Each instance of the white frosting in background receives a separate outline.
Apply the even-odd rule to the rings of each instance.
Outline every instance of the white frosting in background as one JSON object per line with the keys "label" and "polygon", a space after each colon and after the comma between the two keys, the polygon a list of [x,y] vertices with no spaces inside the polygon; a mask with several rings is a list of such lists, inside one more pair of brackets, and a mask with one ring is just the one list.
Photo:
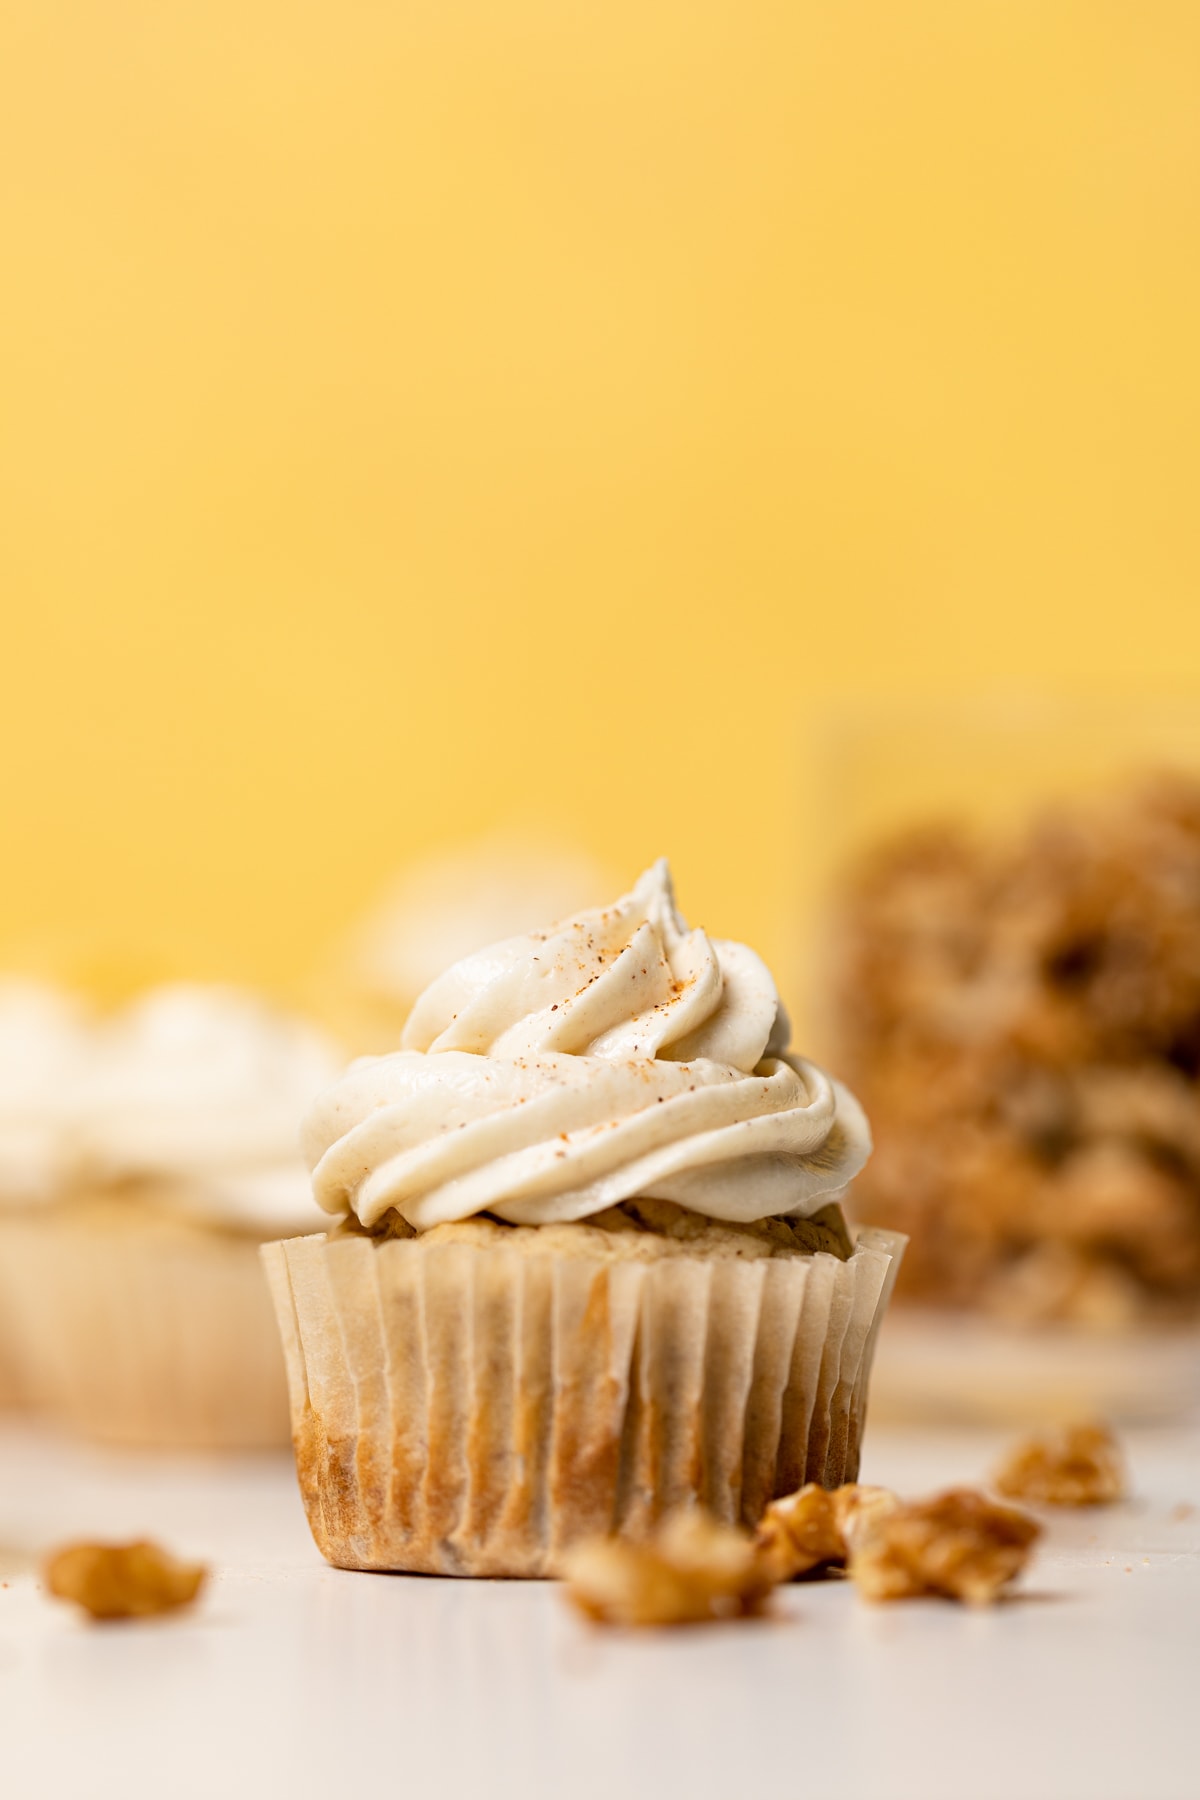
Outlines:
{"label": "white frosting in background", "polygon": [[70,1109],[87,1052],[90,1034],[84,1009],[73,998],[48,984],[12,977],[0,979],[0,1205],[47,1202],[60,1192],[72,1169]]}
{"label": "white frosting in background", "polygon": [[547,918],[562,917],[584,905],[592,894],[605,891],[607,878],[587,854],[533,834],[509,830],[430,853],[399,875],[367,918],[357,927],[345,950],[345,964],[355,986],[405,1008],[448,966],[482,944],[530,930]]}
{"label": "white frosting in background", "polygon": [[321,1033],[278,1012],[251,994],[224,987],[178,984],[156,988],[97,1029],[93,1049],[73,1107],[78,1152],[86,1176],[99,1183],[155,1178],[200,1216],[268,1235],[316,1229],[320,1222],[298,1146],[298,1123],[307,1104],[337,1073],[343,1061]]}
{"label": "white frosting in background", "polygon": [[741,1221],[812,1212],[836,1197],[865,1161],[871,1146],[865,1117],[850,1093],[815,1066],[785,1053],[790,1029],[770,973],[751,949],[688,930],[676,910],[667,865],[660,861],[615,906],[579,914],[548,930],[508,939],[453,965],[416,1002],[396,1054],[361,1059],[309,1110],[302,1135],[318,1201],[330,1213],[352,1213],[369,1229],[393,1209],[419,1231],[485,1211],[517,1225],[579,1220],[635,1195],[668,1199],[715,1219]]}

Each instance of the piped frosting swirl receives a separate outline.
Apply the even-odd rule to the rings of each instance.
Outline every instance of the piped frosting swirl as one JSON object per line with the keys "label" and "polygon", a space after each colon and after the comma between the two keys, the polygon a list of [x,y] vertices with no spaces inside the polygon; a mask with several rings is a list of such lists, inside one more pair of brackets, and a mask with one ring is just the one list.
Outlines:
{"label": "piped frosting swirl", "polygon": [[309,1109],[302,1134],[318,1201],[330,1213],[353,1214],[368,1231],[396,1213],[418,1231],[485,1212],[515,1225],[577,1221],[635,1196],[667,1199],[711,1218],[740,1222],[811,1213],[837,1196],[866,1160],[871,1142],[862,1110],[847,1090],[814,1065],[787,1053],[789,1025],[770,973],[753,950],[688,929],[677,912],[667,864],[660,861],[617,903],[482,950],[449,968],[416,1002],[396,1053],[361,1059]]}

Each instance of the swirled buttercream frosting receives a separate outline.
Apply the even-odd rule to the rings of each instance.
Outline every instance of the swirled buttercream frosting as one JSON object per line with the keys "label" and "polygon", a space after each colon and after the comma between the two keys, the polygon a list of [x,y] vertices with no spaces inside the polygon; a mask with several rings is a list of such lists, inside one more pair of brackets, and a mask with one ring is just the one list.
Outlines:
{"label": "swirled buttercream frosting", "polygon": [[865,1117],[851,1093],[813,1064],[788,1053],[789,1024],[768,968],[750,948],[688,929],[677,911],[667,864],[660,861],[617,903],[491,946],[455,964],[422,994],[409,1016],[398,1052],[359,1060],[309,1109],[301,1135],[318,1202],[330,1213],[356,1216],[362,1228],[384,1228],[396,1214],[417,1231],[484,1213],[515,1225],[579,1221],[634,1197],[665,1199],[713,1219],[746,1223],[770,1217],[811,1214],[837,1197],[866,1160],[871,1144]]}

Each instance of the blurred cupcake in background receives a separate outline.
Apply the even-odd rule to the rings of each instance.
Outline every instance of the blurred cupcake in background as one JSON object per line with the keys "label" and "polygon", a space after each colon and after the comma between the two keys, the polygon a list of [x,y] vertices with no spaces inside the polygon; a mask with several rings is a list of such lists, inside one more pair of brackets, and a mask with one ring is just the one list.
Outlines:
{"label": "blurred cupcake in background", "polygon": [[41,1402],[60,1420],[96,1437],[125,1443],[225,1447],[266,1445],[287,1441],[287,1413],[283,1368],[256,1249],[263,1240],[320,1226],[297,1145],[297,1125],[308,1101],[338,1072],[343,1059],[323,1035],[251,994],[224,987],[180,984],[155,988],[94,1028],[82,1059],[63,1080],[69,1174],[48,1205],[25,1211],[8,1244],[12,1332]]}
{"label": "blurred cupcake in background", "polygon": [[50,983],[13,976],[0,979],[0,1408],[33,1403],[32,1375],[12,1319],[15,1296],[11,1271],[13,1231],[31,1214],[62,1198],[73,1184],[74,1158],[71,1104],[77,1092],[89,1040],[87,1015],[80,1001]]}
{"label": "blurred cupcake in background", "polygon": [[440,972],[483,943],[500,941],[580,910],[595,895],[617,885],[608,872],[583,850],[558,838],[508,829],[438,849],[411,864],[393,880],[376,905],[347,933],[314,983],[314,1006],[343,1040],[359,1051],[392,1048],[416,999]]}

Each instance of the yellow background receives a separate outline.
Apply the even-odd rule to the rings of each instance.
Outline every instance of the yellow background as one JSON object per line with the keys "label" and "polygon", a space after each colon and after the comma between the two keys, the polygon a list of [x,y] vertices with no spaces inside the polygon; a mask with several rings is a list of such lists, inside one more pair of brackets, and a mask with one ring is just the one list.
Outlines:
{"label": "yellow background", "polygon": [[406,856],[508,817],[550,819],[628,873],[666,848],[692,918],[787,954],[787,896],[804,886],[812,728],[841,699],[958,694],[1029,682],[1082,691],[1187,691],[1200,659],[1200,9],[1192,1],[947,0],[947,4],[473,0],[1,2],[0,7],[0,578],[4,612],[0,730],[0,954],[54,941],[150,947],[165,961],[288,985]]}

